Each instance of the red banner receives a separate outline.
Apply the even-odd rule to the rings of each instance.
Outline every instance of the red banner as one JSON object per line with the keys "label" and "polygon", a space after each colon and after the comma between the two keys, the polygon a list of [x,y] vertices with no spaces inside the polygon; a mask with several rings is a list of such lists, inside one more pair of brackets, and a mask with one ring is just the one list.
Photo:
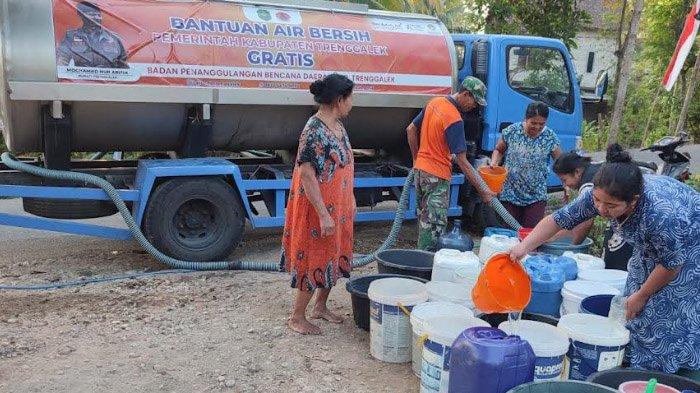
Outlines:
{"label": "red banner", "polygon": [[311,82],[333,72],[348,75],[357,85],[357,90],[427,94],[445,94],[450,92],[452,83],[452,67],[447,42],[441,26],[437,21],[331,12],[208,1],[171,2],[159,0],[54,0],[54,23],[57,54],[57,69],[60,82],[89,82],[200,86],[213,86],[223,88],[307,89]]}

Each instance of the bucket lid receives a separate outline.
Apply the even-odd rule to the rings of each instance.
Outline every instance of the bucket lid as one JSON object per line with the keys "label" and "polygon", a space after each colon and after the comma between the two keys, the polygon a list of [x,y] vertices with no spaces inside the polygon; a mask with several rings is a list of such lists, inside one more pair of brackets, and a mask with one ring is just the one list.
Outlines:
{"label": "bucket lid", "polygon": [[568,257],[574,259],[578,267],[579,271],[588,270],[600,270],[605,268],[605,261],[601,258],[586,254],[580,253],[575,253],[568,251],[563,254],[564,257]]}
{"label": "bucket lid", "polygon": [[368,290],[368,297],[373,301],[384,304],[396,306],[400,304],[405,305],[415,305],[427,301],[427,293],[425,287],[426,284],[406,278],[383,278],[385,279],[376,280],[371,283]]}
{"label": "bucket lid", "polygon": [[424,329],[424,324],[426,319],[441,316],[466,316],[473,317],[473,312],[465,306],[456,303],[448,302],[439,302],[427,302],[416,305],[411,312],[410,321],[413,328],[417,333],[421,334]]}
{"label": "bucket lid", "polygon": [[605,283],[581,280],[565,281],[562,291],[562,296],[566,298],[574,298],[582,300],[583,299],[590,296],[607,294],[614,295],[620,295],[619,289]]}
{"label": "bucket lid", "polygon": [[429,298],[435,298],[444,299],[448,301],[461,302],[471,302],[471,287],[467,285],[463,284],[446,281],[430,281],[424,285],[426,285],[426,290],[428,294]]}
{"label": "bucket lid", "polygon": [[541,322],[526,320],[521,320],[517,322],[506,321],[500,324],[498,328],[509,334],[514,334],[519,336],[530,343],[536,356],[541,357],[551,357],[563,355],[569,350],[569,338],[565,331],[557,327]]}
{"label": "bucket lid", "polygon": [[565,315],[561,317],[557,326],[566,332],[572,340],[578,341],[592,345],[609,346],[625,346],[629,341],[629,332],[621,323],[606,317],[591,314],[576,313]]}
{"label": "bucket lid", "polygon": [[430,340],[441,344],[451,346],[457,337],[465,330],[472,327],[489,327],[488,323],[472,316],[454,316],[437,316],[426,319],[424,326],[424,330]]}
{"label": "bucket lid", "polygon": [[623,285],[627,282],[628,272],[622,270],[610,269],[602,269],[600,270],[585,270],[579,273],[579,279],[589,281],[601,282],[610,284],[614,286]]}

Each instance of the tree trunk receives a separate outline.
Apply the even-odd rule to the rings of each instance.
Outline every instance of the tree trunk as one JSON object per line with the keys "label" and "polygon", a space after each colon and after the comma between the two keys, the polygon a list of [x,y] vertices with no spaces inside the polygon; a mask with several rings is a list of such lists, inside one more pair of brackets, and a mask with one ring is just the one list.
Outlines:
{"label": "tree trunk", "polygon": [[622,37],[623,35],[623,29],[625,20],[627,4],[627,0],[623,0],[622,8],[621,10],[620,21],[618,25],[617,34],[617,48],[615,54],[617,58],[616,67],[616,71],[614,77],[614,86],[616,89],[618,79],[620,74],[620,69],[622,57],[623,45],[624,45]]}
{"label": "tree trunk", "polygon": [[691,77],[687,88],[686,93],[675,131],[674,135],[678,135],[683,128],[684,128],[687,117],[689,107],[696,89],[698,83],[698,79],[700,79],[700,49],[697,54]]}
{"label": "tree trunk", "polygon": [[636,44],[637,38],[644,0],[635,0],[630,27],[625,44],[617,87],[616,97],[608,140],[608,145],[617,141],[618,135],[623,113],[633,60],[634,50]]}
{"label": "tree trunk", "polygon": [[662,92],[663,87],[664,86],[660,84],[657,89],[655,93],[654,98],[649,109],[649,114],[646,121],[644,129],[642,138],[640,143],[640,147],[644,147],[646,141],[649,136],[650,126],[652,118],[659,116],[655,111],[658,100]]}

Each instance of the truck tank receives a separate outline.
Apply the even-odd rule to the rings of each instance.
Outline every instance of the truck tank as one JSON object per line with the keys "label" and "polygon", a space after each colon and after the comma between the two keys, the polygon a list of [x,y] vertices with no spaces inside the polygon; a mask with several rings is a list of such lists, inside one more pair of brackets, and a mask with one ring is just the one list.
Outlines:
{"label": "truck tank", "polygon": [[[45,152],[47,130],[50,119],[69,118],[70,151],[158,151],[177,150],[193,114],[211,119],[210,136],[207,141],[209,149],[236,151],[256,149],[287,150],[295,148],[303,126],[315,109],[309,83],[333,71],[347,75],[355,81],[354,108],[345,123],[354,148],[405,148],[404,128],[431,96],[451,93],[456,83],[455,50],[449,34],[442,22],[430,16],[374,11],[362,5],[319,1],[294,1],[100,0],[1,0],[0,74],[5,88],[0,96],[0,126],[9,149],[16,152]],[[193,112],[192,107],[207,109]]]}

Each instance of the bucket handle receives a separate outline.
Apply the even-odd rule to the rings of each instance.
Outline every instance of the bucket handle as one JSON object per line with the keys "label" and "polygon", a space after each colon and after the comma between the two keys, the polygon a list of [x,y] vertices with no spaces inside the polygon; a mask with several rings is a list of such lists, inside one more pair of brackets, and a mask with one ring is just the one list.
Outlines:
{"label": "bucket handle", "polygon": [[405,315],[410,317],[411,313],[404,305],[399,302],[397,302],[397,305],[399,308]]}
{"label": "bucket handle", "polygon": [[425,342],[428,338],[429,337],[427,333],[423,333],[425,334],[420,335],[418,339],[418,343],[420,347],[423,347]]}

